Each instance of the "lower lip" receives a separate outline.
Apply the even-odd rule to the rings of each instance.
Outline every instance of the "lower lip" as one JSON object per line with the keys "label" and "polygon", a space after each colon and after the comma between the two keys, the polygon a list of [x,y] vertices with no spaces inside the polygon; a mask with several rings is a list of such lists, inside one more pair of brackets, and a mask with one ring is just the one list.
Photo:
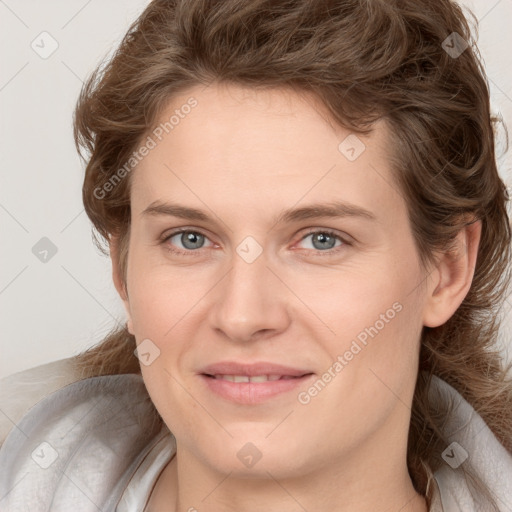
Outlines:
{"label": "lower lip", "polygon": [[304,376],[288,379],[282,379],[274,381],[256,382],[234,382],[215,378],[202,374],[200,376],[211,391],[225,399],[242,404],[256,404],[261,403],[284,393],[290,392],[303,385],[313,377],[313,373]]}

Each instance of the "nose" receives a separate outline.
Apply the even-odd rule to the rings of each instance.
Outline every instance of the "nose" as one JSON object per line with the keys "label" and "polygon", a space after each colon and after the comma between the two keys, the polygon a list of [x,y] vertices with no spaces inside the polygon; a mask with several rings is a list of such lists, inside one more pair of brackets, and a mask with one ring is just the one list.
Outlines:
{"label": "nose", "polygon": [[255,261],[248,263],[234,251],[231,263],[231,269],[216,287],[215,302],[211,309],[209,320],[211,327],[229,339],[236,342],[245,342],[263,338],[271,337],[286,330],[290,322],[290,316],[287,308],[288,290],[269,267],[264,251]]}

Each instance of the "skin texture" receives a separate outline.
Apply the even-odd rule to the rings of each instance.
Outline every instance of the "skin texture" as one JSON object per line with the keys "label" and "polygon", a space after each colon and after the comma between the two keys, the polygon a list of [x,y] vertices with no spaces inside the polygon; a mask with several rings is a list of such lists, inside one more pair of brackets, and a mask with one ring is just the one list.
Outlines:
{"label": "skin texture", "polygon": [[[470,288],[481,226],[478,222],[460,232],[455,254],[440,254],[436,265],[423,270],[411,232],[405,202],[393,180],[388,159],[394,145],[385,122],[379,122],[369,137],[358,136],[367,148],[352,162],[338,148],[351,132],[330,122],[316,99],[290,90],[252,90],[233,85],[196,86],[172,100],[161,117],[164,122],[192,96],[198,103],[144,158],[133,172],[131,195],[132,214],[126,289],[117,268],[117,239],[111,241],[114,282],[126,308],[129,329],[139,343],[149,338],[161,353],[149,366],[141,365],[143,380],[156,407],[177,440],[177,454],[162,472],[154,488],[147,510],[250,511],[426,511],[426,501],[414,491],[406,466],[407,433],[416,378],[422,326],[441,326],[455,311]],[[306,386],[255,405],[239,405],[211,393],[197,374],[205,365],[226,360],[245,362],[269,361],[309,370],[316,375]],[[316,218],[274,223],[281,210],[334,201],[346,201],[373,212],[375,221],[358,218]],[[305,391],[329,369],[366,328],[377,325],[378,331],[344,367],[306,405],[298,400],[298,392]],[[211,221],[141,214],[156,200],[176,202],[205,211]],[[197,249],[186,247],[180,234],[162,243],[159,239],[181,226],[206,236]],[[249,236],[256,240],[263,251],[251,264],[241,257],[236,248]],[[330,257],[325,252],[333,246],[316,243],[310,232],[334,231],[348,243],[337,240]],[[253,467],[246,467],[236,455],[250,441],[262,456]],[[395,315],[382,325],[375,323],[395,304]],[[186,254],[168,252],[169,246]]]}

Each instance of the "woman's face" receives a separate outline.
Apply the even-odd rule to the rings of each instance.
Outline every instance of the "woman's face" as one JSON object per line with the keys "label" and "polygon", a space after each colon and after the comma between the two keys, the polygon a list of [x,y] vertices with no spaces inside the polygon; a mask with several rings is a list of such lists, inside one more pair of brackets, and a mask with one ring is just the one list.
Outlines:
{"label": "woman's face", "polygon": [[388,155],[394,149],[385,124],[377,124],[370,137],[354,136],[347,130],[330,124],[318,103],[289,90],[255,91],[234,85],[195,87],[173,100],[139,153],[142,157],[132,176],[132,211],[127,278],[129,330],[137,339],[143,379],[158,411],[176,437],[179,455],[193,464],[228,473],[251,476],[272,474],[276,479],[312,472],[324,466],[369,459],[376,472],[404,463],[411,404],[417,374],[420,333],[429,316],[426,290],[431,279],[421,268],[409,224],[405,201],[393,180]]}

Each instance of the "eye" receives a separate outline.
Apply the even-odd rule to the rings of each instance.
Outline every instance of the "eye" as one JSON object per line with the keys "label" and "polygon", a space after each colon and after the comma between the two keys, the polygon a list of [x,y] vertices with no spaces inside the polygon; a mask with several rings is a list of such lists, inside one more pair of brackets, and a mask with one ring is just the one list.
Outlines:
{"label": "eye", "polygon": [[[192,252],[197,252],[196,249],[202,249],[206,240],[209,239],[203,234],[194,230],[180,229],[164,236],[161,243],[171,252],[179,254],[189,254]],[[182,244],[183,250],[179,248],[172,247],[177,244]],[[211,247],[214,244],[210,242]]]}
{"label": "eye", "polygon": [[351,245],[345,239],[333,231],[325,230],[314,230],[316,231],[311,231],[302,238],[301,243],[310,238],[309,247],[305,247],[309,250],[330,254],[340,251],[340,246]]}
{"label": "eye", "polygon": [[[181,228],[163,236],[161,242],[167,250],[173,253],[183,255],[190,255],[195,252],[196,254],[201,249],[214,246],[207,236],[196,230]],[[317,229],[311,231],[301,238],[300,243],[311,237],[309,245],[306,249],[320,254],[331,255],[340,251],[346,246],[351,245],[348,241],[334,231]],[[209,245],[204,245],[207,240]]]}

